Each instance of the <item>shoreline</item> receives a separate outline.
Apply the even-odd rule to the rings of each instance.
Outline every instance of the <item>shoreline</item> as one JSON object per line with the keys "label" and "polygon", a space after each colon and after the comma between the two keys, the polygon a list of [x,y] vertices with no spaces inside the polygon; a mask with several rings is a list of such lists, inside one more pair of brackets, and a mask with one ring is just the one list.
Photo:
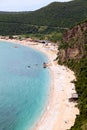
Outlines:
{"label": "shoreline", "polygon": [[71,128],[74,124],[76,116],[77,114],[78,116],[79,112],[78,108],[74,107],[78,104],[77,103],[69,102],[69,98],[71,97],[72,93],[76,93],[75,89],[75,85],[70,81],[75,80],[75,77],[74,72],[67,68],[68,67],[58,65],[54,60],[56,59],[57,53],[57,48],[52,45],[48,47],[42,45],[42,43],[28,42],[24,40],[23,41],[15,40],[8,40],[0,39],[2,41],[6,41],[15,43],[30,47],[38,50],[39,51],[43,52],[48,57],[49,61],[49,67],[51,75],[51,88],[48,101],[45,112],[43,114],[33,130],[66,130]]}

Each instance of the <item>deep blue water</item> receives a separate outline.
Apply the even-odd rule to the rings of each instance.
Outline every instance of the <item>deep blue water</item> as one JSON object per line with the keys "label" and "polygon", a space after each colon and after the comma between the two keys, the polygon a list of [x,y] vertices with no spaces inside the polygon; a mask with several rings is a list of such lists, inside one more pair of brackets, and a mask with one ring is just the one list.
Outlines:
{"label": "deep blue water", "polygon": [[46,105],[49,92],[50,76],[49,71],[48,69],[44,69],[42,65],[45,60],[45,62],[47,61],[47,57],[43,54],[37,51],[30,48],[19,45],[14,44],[7,42],[0,42],[0,130],[31,130],[43,112],[45,108]]}

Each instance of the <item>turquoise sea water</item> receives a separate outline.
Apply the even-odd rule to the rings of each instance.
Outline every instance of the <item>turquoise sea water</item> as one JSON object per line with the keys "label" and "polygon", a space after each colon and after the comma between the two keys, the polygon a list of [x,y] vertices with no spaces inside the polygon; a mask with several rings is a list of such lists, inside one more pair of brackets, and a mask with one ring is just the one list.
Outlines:
{"label": "turquoise sea water", "polygon": [[47,57],[41,53],[37,51],[30,48],[19,45],[14,44],[7,42],[0,42],[0,130],[31,130],[43,112],[45,108],[46,105],[49,92],[50,76],[49,71],[48,69],[44,69],[42,65],[45,60],[45,62],[47,61]]}

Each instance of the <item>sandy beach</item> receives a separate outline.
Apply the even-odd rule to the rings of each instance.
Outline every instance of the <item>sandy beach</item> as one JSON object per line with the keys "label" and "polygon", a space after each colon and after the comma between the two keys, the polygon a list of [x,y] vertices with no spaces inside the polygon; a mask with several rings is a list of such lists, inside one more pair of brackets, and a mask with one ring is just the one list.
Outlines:
{"label": "sandy beach", "polygon": [[50,69],[51,75],[51,88],[49,96],[49,101],[46,107],[46,109],[44,113],[41,118],[36,125],[36,127],[32,130],[66,130],[71,128],[74,124],[76,116],[77,115],[79,114],[79,111],[77,107],[76,108],[77,103],[68,101],[70,100],[68,99],[71,98],[72,94],[75,93],[76,93],[75,88],[75,86],[71,81],[75,80],[75,77],[74,72],[67,68],[68,67],[58,65],[55,60],[57,56],[57,46],[51,45],[45,46],[41,43],[37,43],[24,40],[22,41],[16,40],[11,40],[10,39],[5,41],[11,41],[9,42],[19,43],[15,46],[18,47],[18,44],[31,47],[40,51],[47,55],[49,60],[48,65],[48,69]]}

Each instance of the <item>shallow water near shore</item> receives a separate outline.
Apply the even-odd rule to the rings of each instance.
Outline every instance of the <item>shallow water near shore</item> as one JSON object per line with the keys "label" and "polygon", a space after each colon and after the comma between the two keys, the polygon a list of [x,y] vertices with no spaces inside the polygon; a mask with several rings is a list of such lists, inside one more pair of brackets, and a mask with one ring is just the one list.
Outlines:
{"label": "shallow water near shore", "polygon": [[37,121],[40,117],[44,110],[47,102],[50,89],[49,87],[50,83],[50,74],[48,68],[44,69],[42,63],[48,61],[47,57],[43,54],[42,53],[27,47],[16,44],[5,42],[0,41],[0,130],[31,130]]}

